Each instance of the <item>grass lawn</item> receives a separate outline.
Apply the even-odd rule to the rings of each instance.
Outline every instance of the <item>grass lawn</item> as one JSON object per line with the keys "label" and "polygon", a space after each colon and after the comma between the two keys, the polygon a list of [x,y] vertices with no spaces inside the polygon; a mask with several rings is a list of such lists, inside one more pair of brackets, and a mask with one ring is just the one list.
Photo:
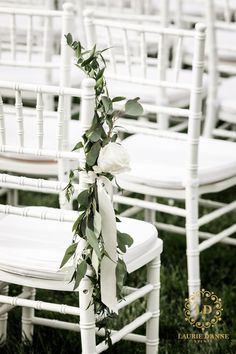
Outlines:
{"label": "grass lawn", "polygon": [[[178,354],[187,353],[196,354],[200,353],[205,354],[236,354],[236,249],[231,246],[219,244],[201,253],[201,271],[202,287],[210,291],[214,291],[222,300],[224,309],[222,319],[217,328],[208,332],[228,333],[231,339],[199,343],[178,340],[178,333],[195,333],[200,330],[193,329],[185,320],[183,311],[185,299],[187,295],[187,284],[185,247],[185,237],[159,232],[159,236],[164,242],[164,250],[162,256],[161,281],[160,353],[167,354]],[[23,346],[20,342],[20,309],[15,309],[9,315],[8,343],[0,349],[0,354],[21,354],[25,353],[44,354],[76,354],[81,353],[79,334],[45,327],[35,327],[33,346]],[[48,301],[52,300],[73,305],[78,304],[78,296],[74,294],[40,291],[36,297]],[[145,353],[144,345],[122,341],[106,353],[117,353],[134,354]],[[42,195],[32,202],[32,196],[22,192],[20,197],[22,204],[57,206],[56,197]],[[128,309],[124,310],[115,326],[123,325],[134,314],[141,312],[145,304],[141,300]],[[232,213],[217,222],[212,222],[206,230],[217,232],[224,226],[232,222],[236,215]],[[133,285],[142,284],[145,279],[145,269],[141,269],[137,274],[129,276],[129,284]],[[221,197],[222,202],[235,199],[236,188],[224,192]],[[60,315],[42,313],[38,315],[54,318],[60,318]],[[11,293],[16,295],[20,287],[11,287]],[[168,216],[158,215],[159,220],[163,221]],[[144,328],[140,328],[138,333],[144,333]],[[172,217],[171,222],[176,223],[176,219]],[[73,317],[71,321],[77,321]]]}

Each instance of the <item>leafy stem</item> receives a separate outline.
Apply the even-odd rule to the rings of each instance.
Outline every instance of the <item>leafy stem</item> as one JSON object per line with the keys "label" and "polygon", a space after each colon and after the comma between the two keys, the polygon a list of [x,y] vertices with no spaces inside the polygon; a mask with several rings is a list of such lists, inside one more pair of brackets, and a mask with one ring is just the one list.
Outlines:
{"label": "leafy stem", "polygon": [[[70,33],[65,36],[68,44],[75,53],[76,62],[76,66],[80,69],[89,77],[95,79],[95,111],[91,127],[83,134],[82,140],[77,143],[73,150],[83,149],[86,157],[85,171],[93,173],[96,177],[92,183],[88,184],[87,189],[83,190],[77,197],[79,215],[73,226],[72,230],[74,234],[72,243],[67,249],[61,264],[61,267],[72,261],[74,265],[71,281],[74,281],[74,288],[78,287],[82,279],[86,274],[88,267],[92,267],[93,271],[93,275],[89,277],[93,286],[92,300],[97,314],[104,314],[107,316],[101,325],[105,327],[106,342],[110,343],[110,324],[109,319],[114,315],[102,301],[100,287],[100,276],[101,278],[100,266],[102,258],[106,256],[110,258],[104,247],[101,223],[101,217],[99,210],[97,183],[96,179],[100,175],[94,173],[94,166],[96,166],[100,151],[103,147],[112,142],[115,143],[118,137],[114,130],[115,123],[122,113],[132,116],[137,116],[142,114],[142,107],[139,102],[139,98],[128,100],[122,96],[110,98],[105,79],[106,62],[103,56],[105,50],[97,50],[96,45],[91,50],[85,50],[79,41],[74,41]],[[132,244],[132,239],[128,234],[117,232],[117,247],[118,259],[116,268],[117,294],[118,299],[122,297],[122,289],[126,274],[126,267],[123,259],[123,255]],[[74,189],[73,183],[75,176],[75,171],[80,168],[70,172],[68,184],[66,188],[66,196],[69,200],[73,197]],[[86,245],[77,259],[77,251],[78,245],[81,239],[86,241]],[[123,110],[114,110],[114,104],[121,101],[126,101]],[[111,180],[113,179],[113,174],[106,172],[99,173]]]}

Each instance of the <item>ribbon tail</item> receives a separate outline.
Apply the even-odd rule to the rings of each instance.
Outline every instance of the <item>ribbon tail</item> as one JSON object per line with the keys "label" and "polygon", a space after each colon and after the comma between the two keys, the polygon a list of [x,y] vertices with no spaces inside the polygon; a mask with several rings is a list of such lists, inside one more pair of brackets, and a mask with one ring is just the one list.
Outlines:
{"label": "ribbon tail", "polygon": [[99,212],[101,216],[102,224],[102,234],[104,242],[104,246],[105,250],[109,257],[104,256],[101,262],[101,299],[104,304],[113,312],[118,313],[117,299],[116,290],[116,278],[117,254],[117,240],[116,219],[115,214],[111,200],[105,189],[101,183],[98,183],[98,192]]}

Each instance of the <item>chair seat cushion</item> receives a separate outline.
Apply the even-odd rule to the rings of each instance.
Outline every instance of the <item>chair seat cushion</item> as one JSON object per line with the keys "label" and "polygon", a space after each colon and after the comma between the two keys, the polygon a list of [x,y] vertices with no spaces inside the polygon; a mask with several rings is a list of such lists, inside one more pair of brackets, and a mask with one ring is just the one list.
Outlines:
{"label": "chair seat cushion", "polygon": [[[68,222],[59,222],[19,216],[0,214],[0,269],[7,272],[24,276],[42,279],[63,280],[68,278],[68,274],[62,271],[58,272],[63,257],[66,249],[71,243],[72,239],[72,224]],[[125,261],[127,265],[131,262],[150,250],[157,240],[157,232],[154,226],[146,222],[128,218],[121,218],[121,223],[117,223],[117,226],[120,231],[130,234],[135,242],[129,249],[125,256]]]}
{"label": "chair seat cushion", "polygon": [[[218,56],[221,61],[234,61],[235,63],[236,58],[236,54],[235,50],[230,50],[230,47],[235,48],[236,44],[236,37],[234,32],[232,31],[227,31],[218,29],[216,33],[217,33],[217,38]],[[193,51],[192,40],[190,39],[185,39],[183,43],[184,49],[184,53],[187,58],[192,56]],[[208,38],[207,36],[206,43],[206,47],[205,52],[207,56],[211,47],[211,46],[208,42]]]}
{"label": "chair seat cushion", "polygon": [[[117,79],[109,79],[109,70],[108,75],[107,83],[110,95],[113,96],[119,96],[121,92],[126,98],[140,97],[142,102],[153,104],[159,104],[163,103],[159,100],[159,88],[157,87],[139,84],[135,83],[131,83]],[[171,105],[180,107],[184,107],[189,105],[189,99],[190,95],[188,91],[182,89],[178,89],[168,88],[166,91],[166,96],[168,101]],[[192,78],[192,74],[191,70],[180,70],[179,77],[179,82],[191,84]],[[147,79],[155,83],[155,77],[157,81],[157,70],[155,66],[149,65],[147,69]],[[140,71],[140,66],[132,65],[132,73],[133,77],[142,79]],[[128,76],[127,66],[119,64],[117,71],[123,75],[121,76]],[[174,69],[167,69],[166,77],[169,82],[174,81]],[[206,95],[207,81],[207,76],[208,75],[204,74],[204,96]]]}
{"label": "chair seat cushion", "polygon": [[[222,81],[218,89],[218,97],[220,109],[226,112],[236,114],[236,102],[235,98],[236,86],[236,76],[232,76],[234,77],[227,78],[223,80]],[[236,119],[235,117],[235,121],[236,123]]]}
{"label": "chair seat cushion", "polygon": [[[35,115],[35,110],[28,108],[23,107],[24,123],[24,146],[28,148],[37,148],[37,121]],[[57,119],[56,115],[52,115],[45,113],[45,116],[43,120],[43,148],[50,150],[55,150],[57,146]],[[4,121],[6,134],[6,145],[10,145],[14,146],[18,138],[17,133],[17,119],[15,113],[15,108],[12,106],[8,106],[8,112],[5,113]],[[80,136],[80,122],[77,120],[69,120],[69,140],[71,149],[76,145]],[[5,153],[0,155],[16,159],[33,160],[31,159],[44,160],[49,160],[49,158],[45,158],[37,156],[27,155],[26,154],[22,155],[11,153]]]}
{"label": "chair seat cushion", "polygon": [[[182,8],[184,14],[198,15],[202,15],[202,13],[203,13],[201,4],[196,2],[190,2],[187,0],[188,1],[183,1]],[[151,9],[155,11],[156,10],[160,11],[161,5],[159,4],[161,4],[159,0],[151,0],[150,5],[151,3]],[[176,0],[169,0],[169,6],[171,11],[174,11],[174,15],[176,16],[177,7],[177,3]]]}
{"label": "chair seat cushion", "polygon": [[[55,64],[55,68],[50,69],[27,67],[14,65],[14,71],[12,66],[8,66],[0,65],[0,76],[2,81],[25,82],[23,83],[37,84],[41,85],[46,84],[55,85],[59,85],[60,76],[59,72],[60,60],[60,55],[53,55],[51,61],[51,62]],[[71,62],[71,72],[70,79],[72,87],[79,87],[83,78],[85,77],[85,75],[82,70],[81,70],[73,64]],[[31,63],[37,63],[41,64],[45,61],[43,58],[42,54],[38,53],[32,55]],[[17,60],[21,62],[28,61],[26,55],[18,52],[17,56]],[[8,90],[5,90],[0,93],[9,97],[13,96],[12,95],[12,91]],[[11,62],[12,58],[8,54],[4,54],[2,59]],[[23,92],[23,97],[32,99],[32,93]],[[51,72],[50,76],[47,72]]]}
{"label": "chair seat cushion", "polygon": [[[137,134],[129,137],[123,141],[123,145],[127,150],[130,156],[131,164],[131,171],[127,173],[120,175],[117,179],[118,184],[122,187],[122,181],[132,182],[155,187],[174,189],[183,189],[185,185],[186,157],[187,145],[187,141],[161,138],[148,135]],[[236,175],[236,144],[231,142],[213,139],[200,138],[199,151],[199,181],[201,185],[213,183]]]}

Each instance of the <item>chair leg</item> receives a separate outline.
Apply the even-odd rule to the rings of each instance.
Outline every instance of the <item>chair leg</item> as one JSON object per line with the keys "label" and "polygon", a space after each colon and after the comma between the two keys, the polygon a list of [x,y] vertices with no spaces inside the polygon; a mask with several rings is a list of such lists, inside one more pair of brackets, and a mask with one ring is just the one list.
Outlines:
{"label": "chair leg", "polygon": [[[32,342],[33,338],[33,334],[34,326],[32,323],[32,319],[34,315],[34,309],[32,308],[26,307],[22,307],[22,341],[25,341]],[[29,299],[34,300],[35,300],[36,290],[37,289],[27,287],[23,287],[23,291],[27,291],[31,293]]]}
{"label": "chair leg", "polygon": [[[4,313],[3,315],[0,315],[0,346],[2,346],[5,342],[7,338],[7,327],[8,313]],[[5,285],[0,292],[2,296],[3,295],[8,295],[9,286],[7,285]],[[1,310],[1,305],[0,308]]]}
{"label": "chair leg", "polygon": [[161,263],[160,261],[160,257],[157,257],[151,262],[147,266],[147,279],[148,283],[152,284],[154,288],[148,296],[147,301],[147,311],[150,311],[152,314],[152,318],[147,322],[146,327],[146,339],[147,337],[146,346],[146,354],[154,354],[158,353],[159,337],[159,327],[160,305],[160,267]]}
{"label": "chair leg", "polygon": [[187,256],[188,280],[189,297],[192,293],[200,290],[200,259],[199,246],[198,223],[198,196],[196,191],[188,191],[186,201],[186,211],[187,215],[186,220],[186,242],[187,248],[186,252]]}
{"label": "chair leg", "polygon": [[95,325],[95,321],[94,306],[90,304],[92,292],[92,283],[88,277],[84,277],[81,281],[79,289],[79,294],[80,312],[81,310],[80,317],[80,328],[81,336],[82,350],[82,354],[96,354],[96,346]]}
{"label": "chair leg", "polygon": [[18,204],[18,190],[12,190],[14,189],[10,190],[7,193],[7,204],[15,206],[19,205]]}
{"label": "chair leg", "polygon": [[[152,223],[155,223],[156,219],[156,214],[155,210],[145,209],[144,211],[144,215],[145,221]],[[155,197],[147,195],[145,195],[145,201],[149,201],[154,203],[155,201]]]}

